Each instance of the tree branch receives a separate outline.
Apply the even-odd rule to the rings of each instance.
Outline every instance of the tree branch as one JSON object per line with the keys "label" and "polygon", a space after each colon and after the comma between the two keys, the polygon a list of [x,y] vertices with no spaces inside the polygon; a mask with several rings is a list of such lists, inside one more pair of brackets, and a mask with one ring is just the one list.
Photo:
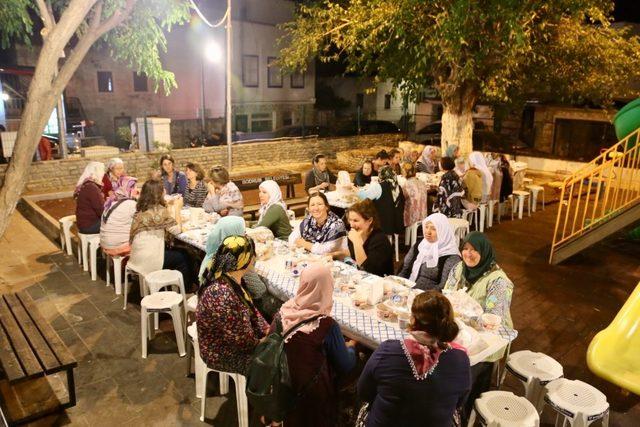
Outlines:
{"label": "tree branch", "polygon": [[102,14],[103,2],[99,1],[97,4],[89,26],[92,30],[97,29],[101,19]]}
{"label": "tree branch", "polygon": [[37,0],[36,2],[38,7],[38,11],[46,29],[50,32],[53,28],[55,24],[53,17],[50,13],[47,5],[44,0]]}
{"label": "tree branch", "polygon": [[137,0],[127,0],[125,7],[121,10],[117,10],[106,20],[98,27],[99,38],[103,34],[109,31],[124,21],[130,14]]}

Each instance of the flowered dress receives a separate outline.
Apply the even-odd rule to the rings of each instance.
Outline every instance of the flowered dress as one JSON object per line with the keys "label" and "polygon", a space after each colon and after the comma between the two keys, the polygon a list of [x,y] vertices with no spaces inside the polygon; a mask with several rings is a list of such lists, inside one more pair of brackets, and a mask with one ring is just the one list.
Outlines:
{"label": "flowered dress", "polygon": [[402,189],[405,197],[404,218],[404,222],[405,228],[422,220],[428,215],[428,188],[426,184],[414,177],[408,179]]}

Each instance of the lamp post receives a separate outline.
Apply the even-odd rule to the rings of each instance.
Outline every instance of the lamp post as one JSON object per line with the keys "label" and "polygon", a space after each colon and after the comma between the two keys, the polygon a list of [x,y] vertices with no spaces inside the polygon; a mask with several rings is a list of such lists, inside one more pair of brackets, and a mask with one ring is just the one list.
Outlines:
{"label": "lamp post", "polygon": [[218,44],[214,40],[210,40],[205,43],[205,47],[203,53],[203,57],[201,61],[201,128],[203,139],[206,135],[206,118],[205,113],[206,109],[205,96],[205,59],[211,63],[219,63],[222,57],[222,53]]}
{"label": "lamp post", "polygon": [[231,128],[232,130],[231,122],[232,118],[231,89],[232,71],[231,67],[232,43],[232,25],[231,0],[227,0],[226,23],[226,70],[225,74],[226,86],[226,113],[225,117],[226,125],[226,132],[225,130],[227,147],[228,165],[228,170],[231,171],[232,167],[232,141]]}

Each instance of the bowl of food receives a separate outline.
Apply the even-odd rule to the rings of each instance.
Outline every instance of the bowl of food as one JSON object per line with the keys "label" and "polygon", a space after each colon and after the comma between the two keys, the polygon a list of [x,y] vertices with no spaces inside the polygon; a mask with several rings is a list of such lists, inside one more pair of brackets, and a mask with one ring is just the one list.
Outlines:
{"label": "bowl of food", "polygon": [[383,303],[376,304],[376,314],[378,318],[383,321],[392,322],[397,321],[397,316],[393,309],[390,308],[387,304]]}

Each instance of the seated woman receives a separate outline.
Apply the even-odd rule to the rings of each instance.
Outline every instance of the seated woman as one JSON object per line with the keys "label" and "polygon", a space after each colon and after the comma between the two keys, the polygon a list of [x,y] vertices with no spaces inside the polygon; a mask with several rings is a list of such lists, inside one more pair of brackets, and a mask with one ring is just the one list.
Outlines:
{"label": "seated woman", "polygon": [[[494,250],[490,242],[482,232],[472,232],[465,237],[462,252],[462,262],[452,269],[444,288],[444,292],[466,288],[469,295],[477,301],[485,312],[501,316],[503,326],[513,328],[510,312],[510,307],[514,285],[496,262]],[[475,399],[490,388],[494,362],[500,360],[503,355],[503,350],[486,358],[484,362],[474,365],[472,369],[472,389],[466,402],[466,413],[469,414]]]}
{"label": "seated woman", "polygon": [[138,191],[136,187],[137,179],[133,177],[121,176],[116,183],[116,189],[112,196],[109,197],[105,203],[100,230],[100,247],[108,254],[112,256],[128,255],[130,251],[130,232],[134,214],[136,213],[136,199],[138,195]]}
{"label": "seated woman", "polygon": [[354,185],[358,187],[363,187],[371,182],[371,179],[373,170],[373,166],[371,160],[366,160],[356,174],[354,180]]}
{"label": "seated woman", "polygon": [[504,155],[500,155],[500,159],[498,167],[502,175],[502,179],[500,187],[499,198],[500,203],[504,202],[513,192],[513,175],[511,167],[509,162]]}
{"label": "seated woman", "polygon": [[207,197],[208,191],[207,186],[204,181],[205,174],[204,171],[200,165],[196,163],[186,163],[186,169],[187,185],[184,194],[184,206],[187,207],[201,208],[206,197]]}
{"label": "seated woman", "polygon": [[404,226],[408,227],[412,225],[426,217],[428,212],[428,188],[426,184],[416,178],[416,171],[415,167],[412,163],[404,162],[402,165],[402,171],[406,181],[402,188],[404,196],[405,203],[403,215],[404,221]]}
{"label": "seated woman", "polygon": [[454,170],[455,166],[454,160],[448,157],[441,158],[442,169],[446,171],[442,177],[439,184],[437,197],[433,207],[433,212],[439,212],[450,218],[461,218],[463,209],[462,202],[462,197],[466,194],[458,175]]}
{"label": "seated woman", "polygon": [[436,213],[427,217],[422,224],[424,239],[419,243],[415,243],[405,257],[403,266],[398,275],[402,277],[408,278],[416,283],[416,288],[424,290],[434,289],[439,291],[443,288],[451,270],[461,261],[458,245],[458,239],[454,234],[447,218],[442,213]]}
{"label": "seated woman", "polygon": [[187,178],[184,173],[175,169],[175,162],[173,158],[170,154],[165,154],[160,157],[159,162],[161,170],[162,182],[167,196],[168,195],[180,195],[184,197],[187,185]]}
{"label": "seated woman", "polygon": [[382,342],[367,362],[358,382],[358,394],[361,400],[369,404],[365,425],[369,427],[378,426],[453,426],[454,412],[463,405],[464,399],[470,388],[470,362],[465,350],[451,343],[458,333],[458,327],[454,320],[453,308],[447,298],[435,291],[427,291],[416,296],[411,308],[412,314],[408,334],[404,340],[389,340]]}
{"label": "seated woman", "polygon": [[225,238],[215,255],[211,264],[204,272],[203,284],[198,291],[198,302],[196,312],[196,319],[199,345],[202,358],[209,368],[221,371],[246,375],[254,349],[258,343],[267,333],[269,326],[257,309],[244,284],[244,276],[251,268],[255,259],[255,250],[253,242],[249,237],[236,235]]}
{"label": "seated woman", "polygon": [[445,153],[445,157],[447,157],[451,159],[455,162],[455,161],[459,156],[460,158],[460,151],[458,145],[454,144],[450,144],[447,148]]}
{"label": "seated woman", "polygon": [[425,147],[420,158],[416,164],[416,168],[418,172],[423,172],[431,174],[435,174],[438,170],[438,166],[437,159],[438,151],[436,147],[432,146],[425,146]]}
{"label": "seated woman", "polygon": [[286,212],[287,207],[282,198],[281,190],[278,184],[272,180],[265,180],[259,186],[259,198],[261,206],[259,212],[259,218],[256,227],[262,226],[270,229],[276,238],[286,239],[291,234],[292,228]]}
{"label": "seated woman", "polygon": [[[283,421],[285,426],[323,426],[332,427],[338,425],[338,395],[337,378],[350,372],[356,365],[355,341],[345,342],[339,326],[331,316],[333,301],[333,278],[328,267],[315,263],[302,271],[299,286],[295,297],[289,300],[282,306],[271,327],[272,331],[281,330],[283,334],[293,331],[285,338],[285,349],[293,390],[303,395],[294,408]],[[297,329],[296,325],[311,320]]]}
{"label": "seated woman", "polygon": [[208,174],[211,181],[208,185],[208,195],[203,203],[203,207],[206,212],[215,212],[224,217],[228,215],[242,217],[243,213],[244,202],[242,194],[236,184],[230,180],[227,169],[219,165],[213,167]]}
{"label": "seated woman", "polygon": [[483,202],[483,175],[481,171],[475,167],[475,164],[470,161],[469,165],[469,169],[467,169],[462,178],[463,187],[465,194],[465,198],[460,200],[465,210],[475,210],[479,204]]}
{"label": "seated woman", "polygon": [[[163,183],[153,178],[145,182],[142,188],[140,196],[137,202],[136,213],[133,218],[130,235],[131,253],[129,262],[137,267],[137,271],[142,274],[146,274],[163,269],[173,269],[182,272],[185,288],[187,288],[194,282],[188,257],[184,252],[164,246],[166,241],[171,242],[172,235],[181,232],[181,227],[167,210],[163,195]],[[168,238],[164,235],[168,232]]]}
{"label": "seated woman", "polygon": [[336,182],[336,177],[328,170],[326,157],[322,154],[316,154],[312,160],[313,168],[306,174],[304,183],[306,192],[309,194],[320,191],[329,191]]}
{"label": "seated woman", "polygon": [[379,177],[381,189],[381,196],[374,201],[380,221],[382,231],[389,236],[403,233],[404,229],[404,221],[405,199],[402,189],[398,183],[397,178],[390,165],[385,167],[380,170]]}
{"label": "seated woman", "polygon": [[96,234],[100,232],[101,219],[105,202],[101,187],[103,182],[103,177],[105,173],[104,164],[99,162],[89,162],[78,181],[74,193],[74,197],[76,201],[76,222],[79,232],[83,234]]}
{"label": "seated woman", "polygon": [[393,274],[393,249],[387,237],[380,229],[376,208],[371,200],[366,199],[351,206],[348,210],[348,218],[351,229],[348,234],[348,254],[361,269],[375,275],[383,276]]}
{"label": "seated woman", "polygon": [[103,178],[103,183],[102,190],[105,200],[112,195],[116,188],[118,179],[124,176],[125,172],[124,163],[122,159],[118,158],[112,158],[107,162],[106,167],[106,172]]}
{"label": "seated woman", "polygon": [[493,181],[493,176],[486,163],[485,157],[479,152],[472,152],[469,156],[469,161],[470,167],[480,172],[481,180],[481,190],[482,194],[481,199],[482,203],[486,203],[489,199],[491,194],[491,190]]}
{"label": "seated woman", "polygon": [[303,248],[315,254],[332,254],[336,252],[344,252],[347,247],[346,229],[344,224],[340,218],[330,210],[330,206],[326,197],[323,193],[318,192],[310,195],[308,199],[308,214],[299,226],[295,228],[289,237],[289,244],[301,248]]}

